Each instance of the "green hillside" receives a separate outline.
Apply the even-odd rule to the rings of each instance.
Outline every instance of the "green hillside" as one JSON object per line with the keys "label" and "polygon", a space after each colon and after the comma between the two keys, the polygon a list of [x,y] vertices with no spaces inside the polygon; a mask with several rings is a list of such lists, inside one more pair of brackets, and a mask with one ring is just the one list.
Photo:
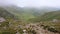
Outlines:
{"label": "green hillside", "polygon": [[[46,26],[54,27],[56,30],[60,32],[60,10],[57,10],[59,11],[48,12],[41,16],[37,18],[33,19],[31,19],[35,22],[42,22],[42,24],[44,24]],[[58,21],[57,22],[53,22],[53,19],[57,19]]]}
{"label": "green hillside", "polygon": [[7,6],[9,7],[4,7],[7,11],[15,15],[16,16],[20,19],[26,20],[26,21],[32,18],[34,18],[41,15],[40,10],[33,8],[23,8],[15,6]]}
{"label": "green hillside", "polygon": [[10,19],[11,18],[12,19],[13,18],[14,20],[15,16],[14,15],[10,13],[6,10],[5,9],[0,7],[0,17],[2,17],[6,19]]}
{"label": "green hillside", "polygon": [[[36,8],[27,8],[25,7],[25,8],[17,7],[17,6],[7,6],[7,7],[0,8],[0,17],[6,18],[5,19],[8,19],[8,21],[7,22],[4,22],[0,25],[1,28],[0,28],[1,32],[0,33],[2,32],[2,33],[6,33],[5,31],[6,31],[11,34],[12,33],[12,34],[15,34],[18,30],[20,33],[24,33],[22,32],[24,29],[27,29],[25,27],[26,25],[29,26],[29,24],[30,24],[30,27],[28,28],[29,31],[29,28],[30,28],[31,31],[31,28],[30,27],[31,27],[31,22],[33,24],[32,26],[32,28],[35,26],[34,23],[38,23],[38,25],[37,26],[41,27],[41,26],[39,26],[39,25],[43,25],[43,28],[45,28],[45,27],[48,28],[49,30],[51,29],[51,31],[53,31],[51,28],[55,29],[56,30],[60,32],[60,22],[52,22],[53,19],[57,19],[60,20],[60,10],[59,11],[53,11],[50,8],[51,12],[49,12],[49,10],[47,11],[47,10],[40,10],[40,9],[36,9]],[[17,18],[21,20],[15,20]],[[3,28],[3,27],[6,27],[6,29]],[[12,19],[10,20],[10,19]],[[52,21],[50,22],[50,21]],[[28,23],[30,23],[28,24]],[[50,27],[52,27],[50,28]],[[34,26],[33,25],[34,25]],[[54,27],[54,28],[53,28]],[[38,30],[38,29],[37,30]]]}
{"label": "green hillside", "polygon": [[[13,14],[19,18],[20,19],[28,21],[45,21],[49,20],[47,21],[54,19],[60,19],[60,15],[59,17],[60,14],[60,11],[53,11],[56,9],[51,8],[53,9],[49,8],[45,10],[46,9],[42,9],[33,8],[23,7],[25,8],[18,7],[14,5],[12,5],[10,6],[4,7],[7,11]],[[46,12],[47,12],[47,13],[46,14]],[[45,14],[44,15],[44,13],[45,13]],[[42,15],[42,16],[41,17],[41,15]]]}
{"label": "green hillside", "polygon": [[60,20],[60,11],[52,11],[54,12],[49,12],[44,14],[44,15],[41,16],[41,20],[43,21],[47,21],[51,20],[56,19]]}
{"label": "green hillside", "polygon": [[52,21],[54,19],[60,20],[60,10],[56,10],[58,11],[54,11],[48,12],[42,15],[32,19],[29,20],[37,22],[44,21]]}

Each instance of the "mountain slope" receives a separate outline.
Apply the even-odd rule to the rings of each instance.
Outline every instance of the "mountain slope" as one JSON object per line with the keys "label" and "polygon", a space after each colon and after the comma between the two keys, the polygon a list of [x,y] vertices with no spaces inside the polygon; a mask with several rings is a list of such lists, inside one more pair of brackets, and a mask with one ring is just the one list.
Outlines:
{"label": "mountain slope", "polygon": [[14,19],[16,17],[14,15],[10,13],[6,10],[4,8],[0,7],[0,17],[2,17],[6,19],[10,19],[8,18]]}
{"label": "mountain slope", "polygon": [[54,11],[48,12],[42,15],[32,19],[30,19],[30,21],[35,22],[46,21],[51,21],[55,19],[60,20],[60,10],[56,10],[58,11]]}
{"label": "mountain slope", "polygon": [[45,7],[38,8],[26,7],[22,8],[14,5],[12,5],[4,7],[7,11],[15,15],[16,17],[17,15],[19,19],[28,20],[29,20],[33,18],[35,18],[42,15],[43,14],[47,12],[49,12],[54,11],[59,9],[55,8]]}
{"label": "mountain slope", "polygon": [[23,8],[15,6],[7,6],[9,7],[4,7],[7,11],[15,15],[15,16],[19,16],[17,17],[24,20],[29,20],[31,18],[35,18],[35,17],[40,15],[40,12],[36,12],[39,11],[37,9],[27,8]]}
{"label": "mountain slope", "polygon": [[49,21],[47,20],[59,19],[60,21],[60,9],[59,11],[55,11],[46,13],[42,16],[41,15],[41,20],[47,21],[45,20]]}

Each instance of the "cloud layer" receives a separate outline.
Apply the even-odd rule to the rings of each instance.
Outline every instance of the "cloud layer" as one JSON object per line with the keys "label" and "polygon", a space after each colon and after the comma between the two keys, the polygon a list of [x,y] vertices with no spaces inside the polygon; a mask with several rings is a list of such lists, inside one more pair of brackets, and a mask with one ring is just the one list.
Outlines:
{"label": "cloud layer", "polygon": [[39,7],[43,6],[56,7],[60,7],[60,0],[0,0],[0,4],[5,4],[6,5],[13,4],[17,5],[21,7],[27,6],[28,7]]}

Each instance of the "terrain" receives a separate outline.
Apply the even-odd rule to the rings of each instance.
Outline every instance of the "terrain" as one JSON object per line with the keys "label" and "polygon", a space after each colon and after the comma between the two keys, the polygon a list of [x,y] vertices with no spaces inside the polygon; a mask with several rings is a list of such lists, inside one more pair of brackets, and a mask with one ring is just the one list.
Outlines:
{"label": "terrain", "polygon": [[10,6],[6,6],[0,7],[0,17],[4,18],[6,21],[0,23],[0,34],[24,34],[22,33],[27,34],[60,34],[60,10],[56,8],[51,8],[49,7],[45,8],[47,7],[41,8],[35,8],[25,7],[23,8],[12,5]]}

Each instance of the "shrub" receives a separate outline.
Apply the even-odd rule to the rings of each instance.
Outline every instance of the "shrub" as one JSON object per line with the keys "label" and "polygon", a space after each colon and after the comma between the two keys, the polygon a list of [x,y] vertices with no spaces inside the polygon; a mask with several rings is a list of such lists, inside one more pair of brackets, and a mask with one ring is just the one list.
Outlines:
{"label": "shrub", "polygon": [[58,32],[56,29],[52,28],[48,28],[48,31],[56,33],[57,32]]}

